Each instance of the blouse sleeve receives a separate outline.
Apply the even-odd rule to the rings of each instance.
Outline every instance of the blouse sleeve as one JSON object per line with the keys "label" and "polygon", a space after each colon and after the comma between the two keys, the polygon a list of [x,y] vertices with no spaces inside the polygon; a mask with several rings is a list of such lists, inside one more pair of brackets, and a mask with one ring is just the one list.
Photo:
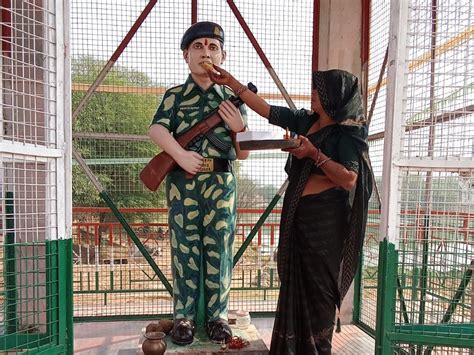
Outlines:
{"label": "blouse sleeve", "polygon": [[164,127],[171,132],[172,129],[172,122],[175,116],[174,111],[174,106],[176,95],[167,91],[164,95],[162,100],[152,120],[151,125],[158,124]]}
{"label": "blouse sleeve", "polygon": [[269,123],[276,125],[285,129],[288,128],[289,130],[298,134],[306,134],[306,133],[314,122],[315,120],[314,115],[309,113],[303,109],[297,110],[293,110],[285,107],[277,106],[270,106]]}
{"label": "blouse sleeve", "polygon": [[339,141],[338,150],[339,162],[347,169],[352,171],[358,174],[359,168],[359,152],[356,146],[352,140],[349,136],[343,135]]}

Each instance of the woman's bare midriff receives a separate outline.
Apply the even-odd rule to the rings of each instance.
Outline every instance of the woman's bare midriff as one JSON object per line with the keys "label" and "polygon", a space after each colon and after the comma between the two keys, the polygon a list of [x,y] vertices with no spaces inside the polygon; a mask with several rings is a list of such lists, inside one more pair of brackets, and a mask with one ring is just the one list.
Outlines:
{"label": "woman's bare midriff", "polygon": [[302,196],[314,194],[316,194],[337,186],[334,182],[332,182],[326,175],[311,174],[309,177],[302,194]]}

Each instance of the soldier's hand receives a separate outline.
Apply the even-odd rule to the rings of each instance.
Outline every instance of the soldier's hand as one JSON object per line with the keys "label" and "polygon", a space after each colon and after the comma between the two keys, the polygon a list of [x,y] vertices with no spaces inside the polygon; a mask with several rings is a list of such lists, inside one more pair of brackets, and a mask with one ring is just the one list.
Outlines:
{"label": "soldier's hand", "polygon": [[226,100],[220,104],[218,112],[224,121],[233,132],[239,132],[243,130],[245,126],[244,122],[240,113],[239,109],[228,100]]}
{"label": "soldier's hand", "polygon": [[176,161],[181,168],[187,172],[192,175],[195,175],[201,169],[203,162],[203,158],[199,153],[191,151],[188,151],[184,150],[176,159]]}

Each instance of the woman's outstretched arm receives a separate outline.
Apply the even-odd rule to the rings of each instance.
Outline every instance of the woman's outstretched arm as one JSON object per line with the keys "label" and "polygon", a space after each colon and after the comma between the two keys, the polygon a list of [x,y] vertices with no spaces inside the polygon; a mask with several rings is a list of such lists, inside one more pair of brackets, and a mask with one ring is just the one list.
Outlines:
{"label": "woman's outstretched arm", "polygon": [[216,83],[221,85],[225,85],[229,87],[233,90],[235,94],[241,98],[247,106],[260,115],[268,119],[270,114],[270,105],[266,101],[250,90],[248,90],[246,86],[242,84],[229,73],[225,70],[219,67],[214,65],[214,70],[206,68],[207,71],[211,80]]}

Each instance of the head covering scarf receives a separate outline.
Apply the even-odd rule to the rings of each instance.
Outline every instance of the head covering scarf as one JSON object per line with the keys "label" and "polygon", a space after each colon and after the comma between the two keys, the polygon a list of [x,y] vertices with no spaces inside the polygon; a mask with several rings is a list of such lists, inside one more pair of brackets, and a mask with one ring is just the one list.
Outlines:
{"label": "head covering scarf", "polygon": [[312,76],[313,88],[318,92],[323,109],[332,119],[338,123],[346,122],[354,124],[361,124],[365,122],[361,97],[359,90],[358,80],[356,76],[346,71],[334,69],[336,70],[320,71],[314,72]]}

